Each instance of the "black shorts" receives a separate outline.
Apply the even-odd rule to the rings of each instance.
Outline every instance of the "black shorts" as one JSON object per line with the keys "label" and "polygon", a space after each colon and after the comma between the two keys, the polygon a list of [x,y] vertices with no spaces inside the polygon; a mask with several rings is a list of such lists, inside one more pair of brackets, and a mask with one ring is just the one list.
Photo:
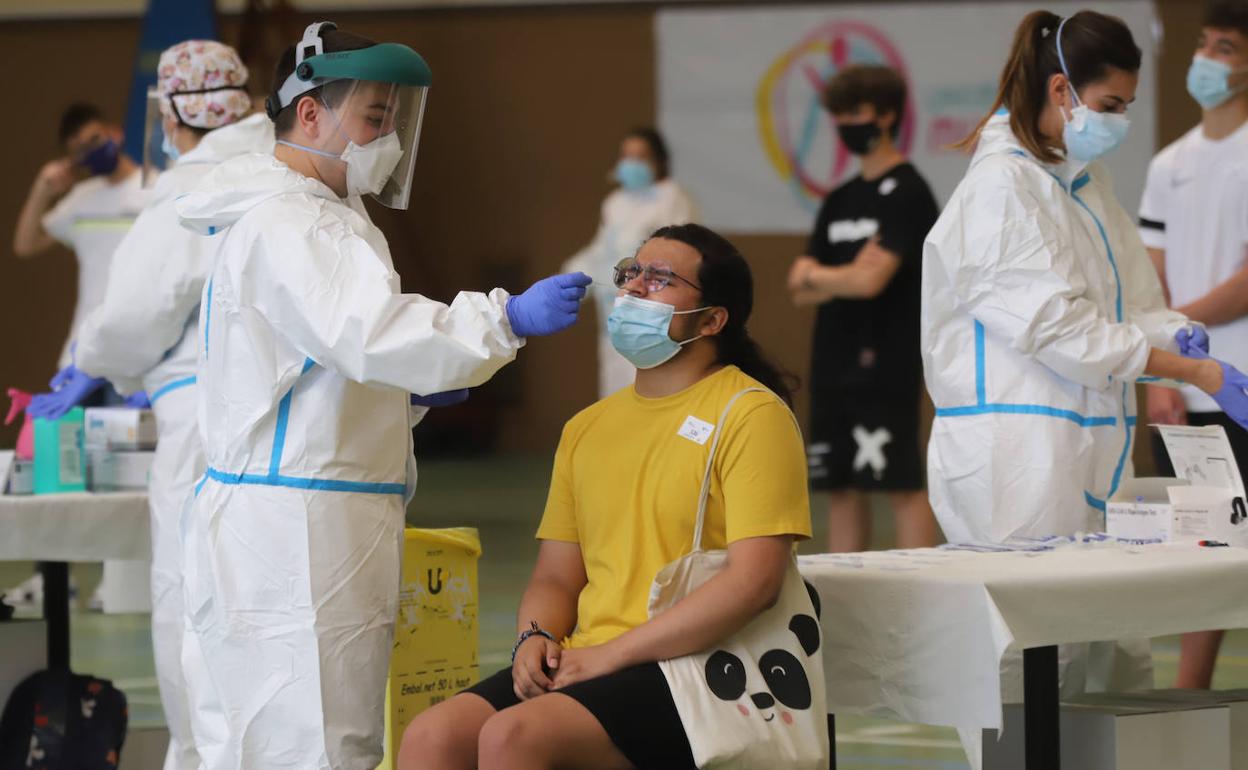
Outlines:
{"label": "black shorts", "polygon": [[919,442],[920,394],[916,391],[899,395],[867,393],[860,391],[816,391],[812,392],[808,455],[810,485],[816,490],[915,491],[924,489],[924,477]]}
{"label": "black shorts", "polygon": [[[1187,414],[1188,423],[1193,426],[1201,426],[1222,425],[1225,430],[1242,477],[1248,477],[1248,431],[1246,431],[1222,412],[1191,412]],[[1157,430],[1150,430],[1152,437],[1151,445],[1153,457],[1157,467],[1157,475],[1161,477],[1174,477],[1175,472],[1160,434]]]}
{"label": "black shorts", "polygon": [[[656,662],[627,668],[609,675],[574,684],[559,691],[580,703],[598,720],[614,744],[634,766],[643,770],[696,770],[690,747],[666,679]],[[521,702],[515,694],[511,668],[506,668],[463,691],[483,698],[498,712]]]}

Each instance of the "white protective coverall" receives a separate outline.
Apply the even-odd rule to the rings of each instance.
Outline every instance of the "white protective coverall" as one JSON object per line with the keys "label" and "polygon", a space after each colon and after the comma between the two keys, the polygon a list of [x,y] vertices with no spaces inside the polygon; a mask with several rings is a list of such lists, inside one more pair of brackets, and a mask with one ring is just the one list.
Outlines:
{"label": "white protective coverall", "polygon": [[424,410],[410,410],[408,396],[478,386],[514,357],[523,340],[514,335],[506,318],[507,292],[461,293],[450,306],[404,293],[381,231],[320,182],[297,173],[270,155],[247,155],[219,165],[196,190],[176,203],[184,224],[223,241],[200,308],[203,339],[198,372],[200,421],[208,468],[184,517],[185,577],[188,630],[183,658],[194,702],[193,723],[198,748],[207,768],[374,770],[382,756],[384,694],[397,607],[405,501],[415,484],[411,425]]}
{"label": "white protective coverall", "polygon": [[274,141],[272,123],[262,113],[210,132],[157,180],[150,200],[112,258],[105,297],[77,331],[76,366],[93,376],[110,378],[122,394],[142,389],[148,393],[157,421],[159,439],[149,481],[152,551],[151,571],[153,648],[158,682],[171,740],[165,769],[196,770],[199,765],[190,730],[190,715],[181,663],[183,617],[180,519],[183,505],[205,467],[196,421],[195,376],[199,341],[197,308],[213,262],[217,241],[180,226],[173,199],[194,187],[217,163],[246,152],[271,151]]}
{"label": "white protective coverall", "polygon": [[1066,535],[1079,531],[1103,531],[1105,502],[1132,472],[1131,445],[1137,418],[1134,388],[1154,347],[1177,352],[1174,335],[1191,322],[1166,307],[1161,286],[1133,222],[1115,198],[1107,171],[1096,162],[1086,169],[1072,160],[1052,167],[1038,162],[1022,149],[1009,128],[1008,116],[999,113],[986,125],[969,169],[925,242],[923,264],[922,347],[927,385],[936,409],[927,461],[932,506],[950,542],[1000,542],[1012,536]]}
{"label": "white protective coverall", "polygon": [[[609,285],[612,279],[612,268],[621,260],[635,255],[642,242],[658,228],[669,225],[695,223],[700,220],[696,205],[686,191],[671,178],[656,182],[648,190],[637,192],[616,188],[603,202],[599,226],[591,243],[572,256],[563,266],[562,272],[585,272],[597,283]],[[598,316],[598,337],[599,397],[603,398],[633,383],[637,369],[614,349],[607,331],[606,320],[613,309],[616,293],[598,284],[592,291]]]}
{"label": "white protective coverall", "polygon": [[[1132,472],[1131,447],[1137,420],[1134,382],[1149,380],[1143,374],[1151,347],[1177,351],[1173,336],[1191,322],[1166,307],[1159,280],[1130,218],[1114,197],[1111,180],[1101,164],[1042,164],[1021,148],[1002,113],[986,124],[968,171],[924,243],[921,335],[926,380],[937,411],[927,457],[931,504],[949,542],[1001,542],[1013,536],[1047,536],[1104,530],[1104,503]],[[1063,698],[1085,691],[1126,690],[1152,686],[1152,671],[1147,639],[1061,646],[1060,665]],[[1001,669],[1003,703],[1022,702],[1022,655],[1006,654]],[[958,730],[973,768],[981,767],[979,730]]]}

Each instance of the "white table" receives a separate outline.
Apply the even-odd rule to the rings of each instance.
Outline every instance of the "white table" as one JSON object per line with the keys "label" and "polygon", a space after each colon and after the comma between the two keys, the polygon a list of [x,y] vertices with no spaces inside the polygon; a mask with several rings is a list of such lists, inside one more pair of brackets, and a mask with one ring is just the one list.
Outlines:
{"label": "white table", "polygon": [[97,561],[109,559],[148,560],[151,553],[148,499],[145,492],[77,493],[30,496],[0,495],[0,560],[38,560],[44,577],[44,616],[48,625],[48,668],[69,668],[69,616],[68,563],[72,561]]}
{"label": "white table", "polygon": [[1028,767],[1057,768],[1057,644],[1165,635],[1200,630],[1248,627],[1248,549],[1172,544],[1136,546],[1101,543],[1034,552],[984,553],[930,549],[800,557],[798,567],[822,599],[823,655],[830,713],[864,714],[906,721],[967,728],[1000,728],[1002,714],[1000,664],[1006,650],[1024,650],[1024,690]]}

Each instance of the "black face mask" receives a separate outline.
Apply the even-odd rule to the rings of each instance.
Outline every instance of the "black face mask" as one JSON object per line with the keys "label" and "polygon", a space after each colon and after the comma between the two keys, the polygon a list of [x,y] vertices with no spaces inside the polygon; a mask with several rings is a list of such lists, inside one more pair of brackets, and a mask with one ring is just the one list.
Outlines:
{"label": "black face mask", "polygon": [[876,147],[882,133],[880,128],[875,122],[858,124],[838,124],[837,129],[841,140],[848,151],[857,156],[861,156],[869,153]]}

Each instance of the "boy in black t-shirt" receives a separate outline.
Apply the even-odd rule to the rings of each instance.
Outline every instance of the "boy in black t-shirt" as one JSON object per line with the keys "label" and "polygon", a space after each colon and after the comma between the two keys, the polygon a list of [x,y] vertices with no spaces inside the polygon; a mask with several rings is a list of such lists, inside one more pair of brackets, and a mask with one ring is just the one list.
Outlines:
{"label": "boy in black t-shirt", "polygon": [[919,443],[919,411],[922,368],[919,345],[920,281],[923,240],[939,216],[937,204],[925,181],[894,144],[906,101],[906,86],[899,73],[881,66],[853,66],[840,71],[827,86],[824,99],[845,148],[860,159],[861,173],[830,193],[820,209],[806,255],[796,258],[789,275],[789,288],[796,305],[819,305],[814,338],[811,382],[812,404],[809,455],[811,485],[831,493],[829,512],[829,551],[866,551],[870,542],[870,516],[864,492],[887,491],[896,517],[898,547],[934,546],[939,532],[925,492]]}

